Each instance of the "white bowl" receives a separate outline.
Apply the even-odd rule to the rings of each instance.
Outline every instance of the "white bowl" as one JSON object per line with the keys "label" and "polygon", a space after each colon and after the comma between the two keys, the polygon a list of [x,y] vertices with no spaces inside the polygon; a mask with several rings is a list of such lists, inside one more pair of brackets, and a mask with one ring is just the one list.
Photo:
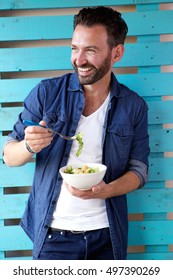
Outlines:
{"label": "white bowl", "polygon": [[74,168],[79,168],[85,166],[83,165],[87,165],[89,167],[94,168],[98,167],[100,171],[92,173],[73,174],[69,174],[64,172],[64,169],[68,168],[70,165],[60,168],[60,173],[64,181],[70,185],[78,189],[85,190],[91,189],[92,187],[93,186],[101,182],[106,172],[107,168],[105,165],[96,163],[86,163],[82,164],[72,164],[73,169]]}

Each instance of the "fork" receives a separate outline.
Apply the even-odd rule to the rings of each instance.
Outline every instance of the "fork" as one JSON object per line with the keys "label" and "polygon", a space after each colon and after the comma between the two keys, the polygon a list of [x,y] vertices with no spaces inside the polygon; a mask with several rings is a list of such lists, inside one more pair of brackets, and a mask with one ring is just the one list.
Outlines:
{"label": "fork", "polygon": [[61,134],[56,131],[54,131],[54,130],[50,128],[39,124],[31,121],[29,120],[23,120],[24,125],[31,126],[38,126],[46,129],[50,132],[56,134],[57,134],[62,138],[66,140],[75,140],[77,136],[77,135],[72,136],[70,137],[71,136],[66,136]]}

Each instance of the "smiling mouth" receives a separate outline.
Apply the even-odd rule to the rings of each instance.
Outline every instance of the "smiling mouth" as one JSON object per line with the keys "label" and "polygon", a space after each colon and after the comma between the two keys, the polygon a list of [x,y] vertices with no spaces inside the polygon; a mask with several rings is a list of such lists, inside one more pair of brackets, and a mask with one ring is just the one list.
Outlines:
{"label": "smiling mouth", "polygon": [[77,69],[79,74],[85,75],[89,74],[92,70],[93,68],[92,67],[88,68],[90,67],[84,68],[78,67]]}

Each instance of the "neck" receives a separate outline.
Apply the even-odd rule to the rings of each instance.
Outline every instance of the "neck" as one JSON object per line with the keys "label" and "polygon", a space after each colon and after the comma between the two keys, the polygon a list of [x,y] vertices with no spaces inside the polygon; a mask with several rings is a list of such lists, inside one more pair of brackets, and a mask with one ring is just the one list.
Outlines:
{"label": "neck", "polygon": [[91,95],[91,98],[98,97],[104,97],[106,98],[109,93],[110,89],[110,81],[111,77],[109,72],[109,76],[108,74],[103,77],[102,79],[93,84],[89,85],[84,85],[83,87],[84,95],[89,98]]}
{"label": "neck", "polygon": [[96,83],[92,85],[88,85],[83,87],[85,98],[85,105],[83,113],[84,116],[88,116],[90,115],[98,109],[103,103],[107,97],[110,91],[110,76],[108,80],[103,79]]}

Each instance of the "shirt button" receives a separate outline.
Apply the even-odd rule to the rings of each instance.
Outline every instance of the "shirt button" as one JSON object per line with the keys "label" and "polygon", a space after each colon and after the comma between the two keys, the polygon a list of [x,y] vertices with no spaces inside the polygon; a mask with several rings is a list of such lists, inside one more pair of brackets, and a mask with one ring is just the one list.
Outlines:
{"label": "shirt button", "polygon": [[56,201],[52,201],[52,205],[55,205],[56,203]]}
{"label": "shirt button", "polygon": [[48,225],[45,225],[44,228],[47,229],[48,227]]}
{"label": "shirt button", "polygon": [[81,107],[79,107],[79,110],[82,111],[84,109]]}

